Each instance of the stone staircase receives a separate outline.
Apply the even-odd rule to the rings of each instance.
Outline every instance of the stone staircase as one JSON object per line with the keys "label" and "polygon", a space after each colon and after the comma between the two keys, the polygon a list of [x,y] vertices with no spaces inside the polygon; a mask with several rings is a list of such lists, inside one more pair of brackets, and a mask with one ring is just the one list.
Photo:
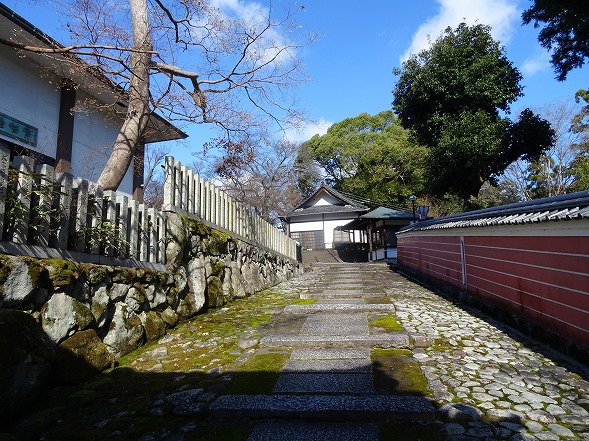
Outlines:
{"label": "stone staircase", "polygon": [[292,305],[285,308],[282,317],[302,317],[300,328],[286,333],[278,326],[278,332],[265,336],[260,342],[260,348],[291,347],[292,352],[275,385],[271,395],[225,395],[218,397],[209,410],[212,416],[224,418],[237,416],[259,420],[249,440],[254,441],[277,440],[357,440],[369,441],[378,439],[377,422],[433,421],[436,410],[429,399],[416,395],[398,395],[376,394],[373,384],[373,370],[370,353],[372,348],[410,348],[411,340],[407,334],[398,332],[379,333],[371,334],[367,314],[375,312],[394,313],[394,305],[387,302],[381,275],[389,268],[385,265],[371,264],[340,264],[318,264],[314,270],[323,272],[319,282],[309,288],[302,298],[318,300],[313,304]]}

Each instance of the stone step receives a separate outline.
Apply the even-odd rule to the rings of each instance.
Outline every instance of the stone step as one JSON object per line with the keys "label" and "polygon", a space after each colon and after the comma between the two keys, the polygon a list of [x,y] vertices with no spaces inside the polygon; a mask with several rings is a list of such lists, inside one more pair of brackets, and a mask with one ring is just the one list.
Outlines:
{"label": "stone step", "polygon": [[275,441],[279,440],[292,441],[378,441],[378,426],[374,423],[327,423],[295,422],[291,423],[281,422],[263,422],[257,424],[247,441]]}
{"label": "stone step", "polygon": [[435,407],[429,399],[417,396],[373,395],[292,395],[276,394],[274,395],[224,395],[217,398],[209,407],[209,412],[212,417],[221,418],[246,418],[273,419],[294,418],[318,421],[342,420],[349,421],[378,422],[385,418],[389,421],[418,421],[422,422],[431,421],[435,418]]}
{"label": "stone step", "polygon": [[354,298],[377,297],[384,297],[387,295],[381,290],[373,290],[375,291],[365,290],[359,291],[351,290],[347,291],[343,290],[336,291],[334,290],[327,292],[323,291],[319,292],[314,292],[304,293],[300,295],[300,299],[339,299]]}
{"label": "stone step", "polygon": [[405,333],[388,333],[386,334],[364,335],[274,335],[263,337],[260,342],[260,345],[268,347],[293,347],[316,348],[370,348],[374,347],[389,348],[400,348],[409,349],[413,347],[408,335]]}
{"label": "stone step", "polygon": [[284,373],[279,376],[272,393],[330,393],[338,394],[342,393],[357,394],[365,394],[374,393],[372,373],[326,373]]}
{"label": "stone step", "polygon": [[328,304],[322,303],[315,303],[317,304],[299,305],[289,305],[284,308],[284,313],[304,313],[327,312],[395,312],[394,304],[360,304],[338,303],[332,303]]}

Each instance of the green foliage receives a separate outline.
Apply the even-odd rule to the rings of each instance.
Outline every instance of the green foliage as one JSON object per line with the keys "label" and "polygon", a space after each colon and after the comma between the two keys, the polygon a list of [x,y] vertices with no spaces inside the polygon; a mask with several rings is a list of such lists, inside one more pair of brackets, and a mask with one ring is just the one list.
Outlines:
{"label": "green foliage", "polygon": [[80,230],[75,231],[71,239],[74,243],[82,237],[84,237],[88,246],[92,248],[96,247],[105,250],[112,249],[118,254],[125,254],[129,247],[129,243],[122,236],[121,227],[108,221],[102,221],[102,220],[93,226],[88,226]]}
{"label": "green foliage", "polygon": [[589,189],[589,146],[585,146],[578,154],[572,162],[570,169],[570,173],[574,174],[575,179],[574,180],[570,187],[570,191],[581,191]]}
{"label": "green foliage", "polygon": [[399,78],[394,90],[393,106],[403,126],[409,129],[418,142],[428,147],[425,163],[425,190],[438,198],[450,192],[466,200],[471,196],[476,196],[483,183],[488,180],[494,181],[509,164],[521,156],[532,158],[540,154],[552,144],[554,135],[550,125],[527,109],[520,114],[518,121],[514,122],[502,115],[509,114],[511,104],[522,95],[521,74],[506,57],[503,48],[490,36],[490,27],[482,25],[468,26],[462,23],[454,30],[448,27],[430,48],[410,57],[395,73]]}
{"label": "green foliage", "polygon": [[[53,232],[60,221],[62,211],[60,208],[53,205],[53,201],[57,200],[61,194],[58,187],[46,179],[43,175],[36,173],[30,173],[15,169],[9,169],[7,191],[5,202],[5,214],[4,233],[14,230],[18,222],[24,219],[29,219],[29,227],[32,233],[49,228]],[[30,189],[22,188],[22,182],[27,179],[32,181],[32,185]],[[44,222],[43,219],[51,218],[51,224]],[[22,202],[25,199],[30,200],[30,206]],[[43,203],[39,202],[43,199]]]}
{"label": "green foliage", "polygon": [[476,198],[472,197],[468,200],[468,208],[472,210],[488,208],[503,205],[520,202],[519,194],[516,188],[511,181],[503,180],[496,186],[486,181],[481,188],[477,197]]}
{"label": "green foliage", "polygon": [[561,81],[565,80],[567,75],[572,69],[581,67],[589,56],[589,19],[586,2],[566,0],[533,0],[533,5],[522,13],[523,24],[534,23],[535,28],[539,28],[541,22],[544,26],[537,37],[541,45],[551,51],[551,62],[557,74],[557,79]]}
{"label": "green foliage", "polygon": [[399,202],[405,203],[408,196],[420,189],[422,180],[422,163],[425,156],[425,149],[409,141],[407,131],[403,129],[392,111],[384,111],[374,115],[363,113],[355,117],[346,119],[330,127],[324,136],[315,135],[307,144],[312,152],[314,160],[325,170],[329,182],[337,189],[356,194],[382,203]]}

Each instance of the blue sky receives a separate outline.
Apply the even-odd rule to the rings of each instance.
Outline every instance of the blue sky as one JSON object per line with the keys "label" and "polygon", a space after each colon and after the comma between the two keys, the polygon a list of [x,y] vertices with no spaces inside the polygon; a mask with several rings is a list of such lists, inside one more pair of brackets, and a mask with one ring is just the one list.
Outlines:
{"label": "blue sky", "polygon": [[[589,86],[587,68],[571,72],[566,82],[558,82],[549,61],[549,55],[537,42],[537,30],[530,26],[521,26],[521,12],[532,3],[528,0],[367,0],[363,2],[348,0],[302,0],[297,7],[302,6],[298,19],[303,31],[318,31],[320,39],[300,51],[310,80],[298,90],[300,106],[306,110],[309,118],[314,121],[299,133],[288,133],[292,139],[303,141],[315,134],[323,134],[329,125],[364,112],[374,114],[391,108],[392,92],[396,79],[392,72],[408,55],[426,47],[430,36],[433,41],[447,25],[454,27],[462,21],[487,24],[493,27],[493,36],[505,46],[507,56],[522,73],[525,96],[512,105],[513,114],[518,114],[523,108],[546,106],[555,101],[572,97],[577,90]],[[61,41],[57,14],[49,2],[32,3],[27,0],[3,0],[5,4],[50,35]],[[217,132],[211,127],[194,125],[184,128],[190,136],[187,145],[174,149],[174,155],[185,162],[191,162],[190,150],[197,149]],[[213,0],[223,7],[242,13],[250,8],[260,9],[267,1],[231,0]]]}

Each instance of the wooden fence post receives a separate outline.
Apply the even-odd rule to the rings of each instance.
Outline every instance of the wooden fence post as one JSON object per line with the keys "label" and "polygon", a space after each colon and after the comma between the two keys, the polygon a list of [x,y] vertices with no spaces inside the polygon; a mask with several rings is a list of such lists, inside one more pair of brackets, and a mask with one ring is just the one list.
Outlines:
{"label": "wooden fence post", "polygon": [[55,246],[60,249],[66,250],[68,245],[69,230],[71,210],[71,206],[73,185],[73,177],[69,173],[59,172],[56,175],[56,182],[59,189],[59,197],[54,203],[54,209],[58,210],[59,216],[57,217],[55,227],[51,229],[55,232],[54,239],[49,241]]}
{"label": "wooden fence post", "polygon": [[104,251],[106,255],[112,257],[114,256],[117,239],[117,214],[116,193],[113,191],[106,191],[104,195],[105,216],[104,217],[103,226],[108,225],[108,229],[104,228],[105,236],[101,238],[104,242]]}
{"label": "wooden fence post", "polygon": [[174,165],[174,158],[170,156],[166,156],[165,161],[164,191],[164,195],[163,210],[170,210],[174,206],[175,182],[175,177],[173,163]]}
{"label": "wooden fence post", "polygon": [[0,145],[0,240],[3,240],[3,235],[6,211],[6,203],[8,183],[8,179],[9,175],[8,173],[10,162],[10,151],[4,147]]}
{"label": "wooden fence post", "polygon": [[32,158],[21,156],[14,157],[13,165],[18,171],[16,192],[17,212],[15,215],[14,227],[11,233],[13,242],[20,244],[26,244],[28,237],[28,230],[31,213],[31,196],[33,188],[33,178],[34,162]]}
{"label": "wooden fence post", "polygon": [[124,195],[117,195],[117,207],[119,223],[118,234],[119,242],[117,248],[118,255],[121,257],[127,257],[129,252],[129,241],[128,232],[129,216],[128,209],[129,201],[128,196]]}
{"label": "wooden fence post", "polygon": [[77,190],[76,205],[76,212],[74,224],[75,228],[75,239],[74,250],[80,252],[84,252],[86,247],[88,202],[88,194],[89,184],[87,180],[83,179],[76,179],[74,185]]}
{"label": "wooden fence post", "polygon": [[89,223],[90,231],[89,250],[91,254],[100,254],[100,237],[99,233],[101,229],[103,221],[104,192],[102,187],[97,185],[93,185],[90,191],[91,195],[89,198],[92,202],[89,206]]}
{"label": "wooden fence post", "polygon": [[131,200],[129,203],[129,254],[131,258],[139,259],[139,202],[135,200]]}
{"label": "wooden fence post", "polygon": [[46,164],[37,165],[36,171],[37,175],[37,182],[36,184],[38,192],[38,212],[35,220],[37,224],[36,226],[35,243],[46,248],[49,244],[50,223],[51,219],[54,194],[55,190],[54,185],[54,168]]}

